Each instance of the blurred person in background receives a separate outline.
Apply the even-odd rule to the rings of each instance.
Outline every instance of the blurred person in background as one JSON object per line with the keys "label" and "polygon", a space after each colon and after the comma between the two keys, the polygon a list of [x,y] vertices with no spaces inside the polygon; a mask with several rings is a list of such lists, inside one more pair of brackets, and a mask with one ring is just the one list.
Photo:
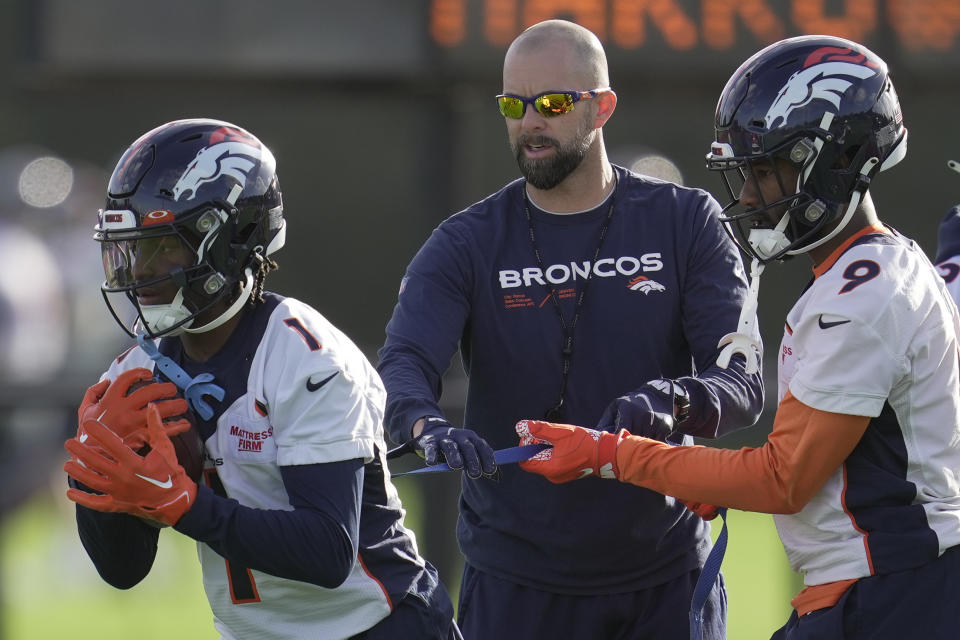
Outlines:
{"label": "blurred person in background", "polygon": [[[118,588],[132,588],[148,574],[155,556],[160,528],[166,526],[197,540],[205,591],[214,614],[214,625],[223,638],[459,639],[451,601],[433,566],[420,557],[413,534],[403,526],[403,509],[386,467],[382,420],[385,393],[376,371],[349,338],[306,303],[263,290],[266,275],[277,266],[271,256],[284,245],[286,227],[273,154],[254,135],[230,123],[205,119],[171,121],[144,134],[129,147],[114,171],[96,229],[106,275],[102,293],[118,322],[138,342],[118,356],[82,400],[77,436],[67,441],[70,500],[74,500],[80,540],[104,581]],[[181,464],[171,438],[183,438],[189,404],[205,450],[202,481]],[[136,310],[133,326],[125,326],[115,300]]]}
{"label": "blurred person in background", "polygon": [[60,453],[64,434],[62,428],[63,414],[57,412],[55,405],[65,394],[59,389],[64,383],[69,343],[70,310],[65,301],[68,289],[54,254],[41,237],[24,225],[0,219],[0,253],[20,268],[0,274],[0,380],[3,384],[0,393],[0,474],[4,489],[0,498],[0,523],[49,480],[54,462],[50,455]]}
{"label": "blurred person in background", "polygon": [[[938,232],[938,242],[934,261],[940,274],[943,278],[954,301],[960,304],[960,253],[960,204],[950,209],[939,225]],[[950,160],[947,165],[954,171],[960,172],[960,163]]]}
{"label": "blurred person in background", "polygon": [[787,315],[779,358],[779,405],[767,443],[738,451],[674,446],[622,431],[616,434],[537,421],[517,424],[522,443],[547,442],[554,446],[520,465],[559,484],[593,474],[652,489],[686,500],[772,514],[792,568],[803,574],[806,587],[791,602],[794,612],[773,639],[955,639],[960,621],[956,590],[960,564],[960,318],[942,280],[919,246],[880,221],[868,189],[879,173],[897,164],[906,154],[907,131],[886,63],[862,45],[835,37],[805,36],[780,41],[750,57],[729,79],[716,110],[716,138],[707,157],[708,168],[723,172],[732,197],[723,220],[744,251],[765,263],[807,253],[813,264],[813,279]]}
{"label": "blurred person in background", "polygon": [[[391,438],[421,451],[429,464],[443,461],[464,471],[457,536],[465,558],[457,619],[466,638],[616,638],[631,640],[685,637],[692,591],[711,546],[708,525],[672,497],[634,487],[593,481],[560,488],[511,466],[495,467],[493,449],[515,444],[514,423],[528,415],[621,428],[656,438],[713,437],[753,423],[762,410],[761,375],[737,355],[725,370],[716,365],[720,338],[736,329],[747,289],[739,252],[719,224],[720,205],[706,192],[635,174],[608,161],[601,129],[617,107],[602,46],[596,35],[574,23],[553,19],[528,28],[508,47],[503,68],[503,94],[496,98],[523,178],[440,224],[409,264],[379,357],[379,369],[388,392],[386,421]],[[464,427],[452,425],[439,408],[442,376],[459,347],[468,381]],[[726,599],[721,576],[710,587],[705,638],[724,638]]]}

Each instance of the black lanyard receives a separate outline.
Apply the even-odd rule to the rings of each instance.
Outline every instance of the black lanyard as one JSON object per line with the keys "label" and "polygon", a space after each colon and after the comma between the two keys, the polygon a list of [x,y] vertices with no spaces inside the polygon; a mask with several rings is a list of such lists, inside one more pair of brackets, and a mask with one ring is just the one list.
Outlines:
{"label": "black lanyard", "polygon": [[[561,417],[571,363],[574,340],[574,332],[581,312],[588,287],[592,279],[593,269],[597,262],[614,210],[614,201],[619,178],[615,173],[616,180],[613,191],[610,196],[610,200],[607,214],[600,231],[590,270],[578,294],[571,323],[568,325],[564,317],[556,290],[550,282],[546,284],[552,304],[558,316],[563,333],[563,339],[561,351],[562,363],[562,375],[559,398],[558,402],[545,413],[544,419],[551,422],[559,422]],[[546,273],[535,235],[532,217],[529,210],[529,199],[524,187],[524,209],[528,224],[530,240],[541,274]]]}

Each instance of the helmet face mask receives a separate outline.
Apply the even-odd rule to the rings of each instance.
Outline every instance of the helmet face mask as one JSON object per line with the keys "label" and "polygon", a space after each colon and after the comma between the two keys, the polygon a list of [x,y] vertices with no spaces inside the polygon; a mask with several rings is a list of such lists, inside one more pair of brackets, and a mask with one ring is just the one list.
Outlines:
{"label": "helmet face mask", "polygon": [[[767,153],[741,157],[728,157],[727,168],[719,169],[729,200],[722,212],[724,227],[741,249],[764,260],[787,258],[786,250],[796,241],[804,242],[819,234],[826,220],[822,209],[802,187],[800,180],[804,172],[816,159],[816,153],[805,155],[799,163],[792,161],[798,154],[797,149],[803,150],[809,146],[809,139],[802,138],[788,141]],[[741,201],[748,192],[750,205]]]}
{"label": "helmet face mask", "polygon": [[[742,64],[727,83],[718,102],[715,123],[716,138],[706,158],[708,169],[721,172],[730,198],[721,218],[728,232],[744,251],[764,263],[809,251],[830,239],[846,225],[875,174],[897,163],[905,155],[906,139],[899,103],[884,62],[866,48],[841,38],[822,36],[803,36],[784,40],[762,50]],[[797,179],[782,181],[782,197],[740,204],[744,182],[757,179],[757,166],[790,167]],[[764,219],[770,220],[777,231],[761,232]]]}
{"label": "helmet face mask", "polygon": [[[200,255],[199,247],[203,244],[185,229],[186,223],[150,225],[111,233],[102,223],[98,233],[104,265],[105,280],[101,288],[108,305],[118,318],[113,306],[118,293],[135,308],[142,329],[151,335],[174,335],[190,328],[195,319],[222,303],[229,293],[223,285],[223,281]],[[206,282],[219,285],[219,291],[204,291]],[[112,213],[124,212],[103,212],[108,216]]]}
{"label": "helmet face mask", "polygon": [[[262,262],[284,244],[285,228],[273,154],[249,133],[227,122],[195,119],[171,122],[146,133],[125,152],[111,178],[105,209],[100,211],[95,237],[101,244],[106,278],[100,289],[114,318],[132,336],[141,331],[152,337],[209,331],[234,316],[248,299]],[[114,299],[125,298],[135,309],[136,319],[131,327],[122,320]]]}

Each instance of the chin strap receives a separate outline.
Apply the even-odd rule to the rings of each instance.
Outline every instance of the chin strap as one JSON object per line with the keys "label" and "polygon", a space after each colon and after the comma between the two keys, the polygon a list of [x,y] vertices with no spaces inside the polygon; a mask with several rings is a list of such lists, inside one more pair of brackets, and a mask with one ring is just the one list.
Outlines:
{"label": "chin strap", "polygon": [[238,297],[225,312],[210,322],[200,327],[192,327],[184,328],[185,332],[194,334],[207,332],[220,326],[237,314],[250,297],[254,286],[254,277],[251,269],[247,268],[245,271],[246,280]]}
{"label": "chin strap", "polygon": [[777,225],[771,229],[751,229],[747,240],[757,257],[767,260],[780,253],[790,245],[790,241],[785,234],[785,230],[789,223],[790,219],[790,214],[788,210],[783,215]]}
{"label": "chin strap", "polygon": [[760,278],[765,266],[755,257],[751,264],[751,280],[747,297],[741,310],[737,332],[727,334],[719,341],[718,346],[722,350],[716,361],[718,366],[725,369],[729,366],[730,361],[734,354],[739,353],[745,357],[746,361],[745,373],[750,374],[756,373],[759,369],[759,362],[762,355],[762,348],[757,336],[756,323],[756,313],[758,305],[758,295]]}
{"label": "chin strap", "polygon": [[842,230],[846,227],[866,193],[870,182],[869,174],[873,169],[880,162],[878,158],[874,157],[867,160],[862,168],[858,177],[858,186],[853,192],[842,219],[836,224],[832,231],[820,238],[816,241],[799,249],[787,252],[788,255],[796,255],[809,252],[809,251],[822,245],[832,239]]}
{"label": "chin strap", "polygon": [[191,320],[174,330],[166,332],[170,328],[187,319],[190,313],[183,304],[184,294],[182,286],[169,304],[145,305],[139,306],[142,323],[153,333],[167,332],[167,336],[180,335],[194,321]]}

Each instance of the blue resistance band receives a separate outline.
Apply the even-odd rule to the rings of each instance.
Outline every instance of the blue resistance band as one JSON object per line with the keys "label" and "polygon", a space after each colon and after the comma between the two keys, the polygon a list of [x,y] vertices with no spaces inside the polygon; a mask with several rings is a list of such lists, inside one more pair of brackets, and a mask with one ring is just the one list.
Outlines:
{"label": "blue resistance band", "polygon": [[691,606],[689,614],[690,640],[702,640],[703,610],[706,601],[719,574],[724,555],[727,547],[728,533],[726,517],[727,507],[718,507],[718,515],[724,523],[715,544],[709,554],[696,584],[691,602]]}
{"label": "blue resistance band", "polygon": [[202,398],[205,394],[221,402],[225,396],[224,389],[213,383],[214,377],[211,373],[202,373],[193,378],[170,358],[159,353],[153,341],[140,334],[136,339],[141,348],[156,364],[161,373],[183,391],[184,396],[193,411],[206,421],[210,420],[214,414],[213,408]]}
{"label": "blue resistance band", "polygon": [[[718,515],[723,523],[721,531],[705,562],[695,587],[688,616],[690,627],[690,640],[702,640],[703,614],[703,609],[719,573],[726,550],[728,539],[728,533],[726,517],[727,513],[727,507],[718,507]],[[667,438],[666,443],[672,446],[683,446],[683,434],[676,433]],[[671,439],[675,436],[680,437],[679,441]]]}
{"label": "blue resistance band", "polygon": [[[494,461],[499,465],[519,462],[531,458],[537,453],[552,446],[547,444],[529,444],[502,449],[494,452]],[[451,467],[445,463],[438,464],[400,473],[392,474],[392,478],[406,475],[452,471]]]}
{"label": "blue resistance band", "polygon": [[[706,560],[695,587],[689,612],[690,640],[703,640],[703,608],[718,577],[728,542],[728,531],[726,518],[727,507],[719,507],[718,514],[723,523],[722,529]],[[541,451],[551,446],[546,444],[532,444],[513,447],[494,451],[494,459],[498,465],[518,462],[529,459]],[[396,477],[408,475],[452,471],[447,463],[442,463],[392,475]],[[407,445],[400,447],[392,452],[391,458],[413,450],[410,441]]]}

